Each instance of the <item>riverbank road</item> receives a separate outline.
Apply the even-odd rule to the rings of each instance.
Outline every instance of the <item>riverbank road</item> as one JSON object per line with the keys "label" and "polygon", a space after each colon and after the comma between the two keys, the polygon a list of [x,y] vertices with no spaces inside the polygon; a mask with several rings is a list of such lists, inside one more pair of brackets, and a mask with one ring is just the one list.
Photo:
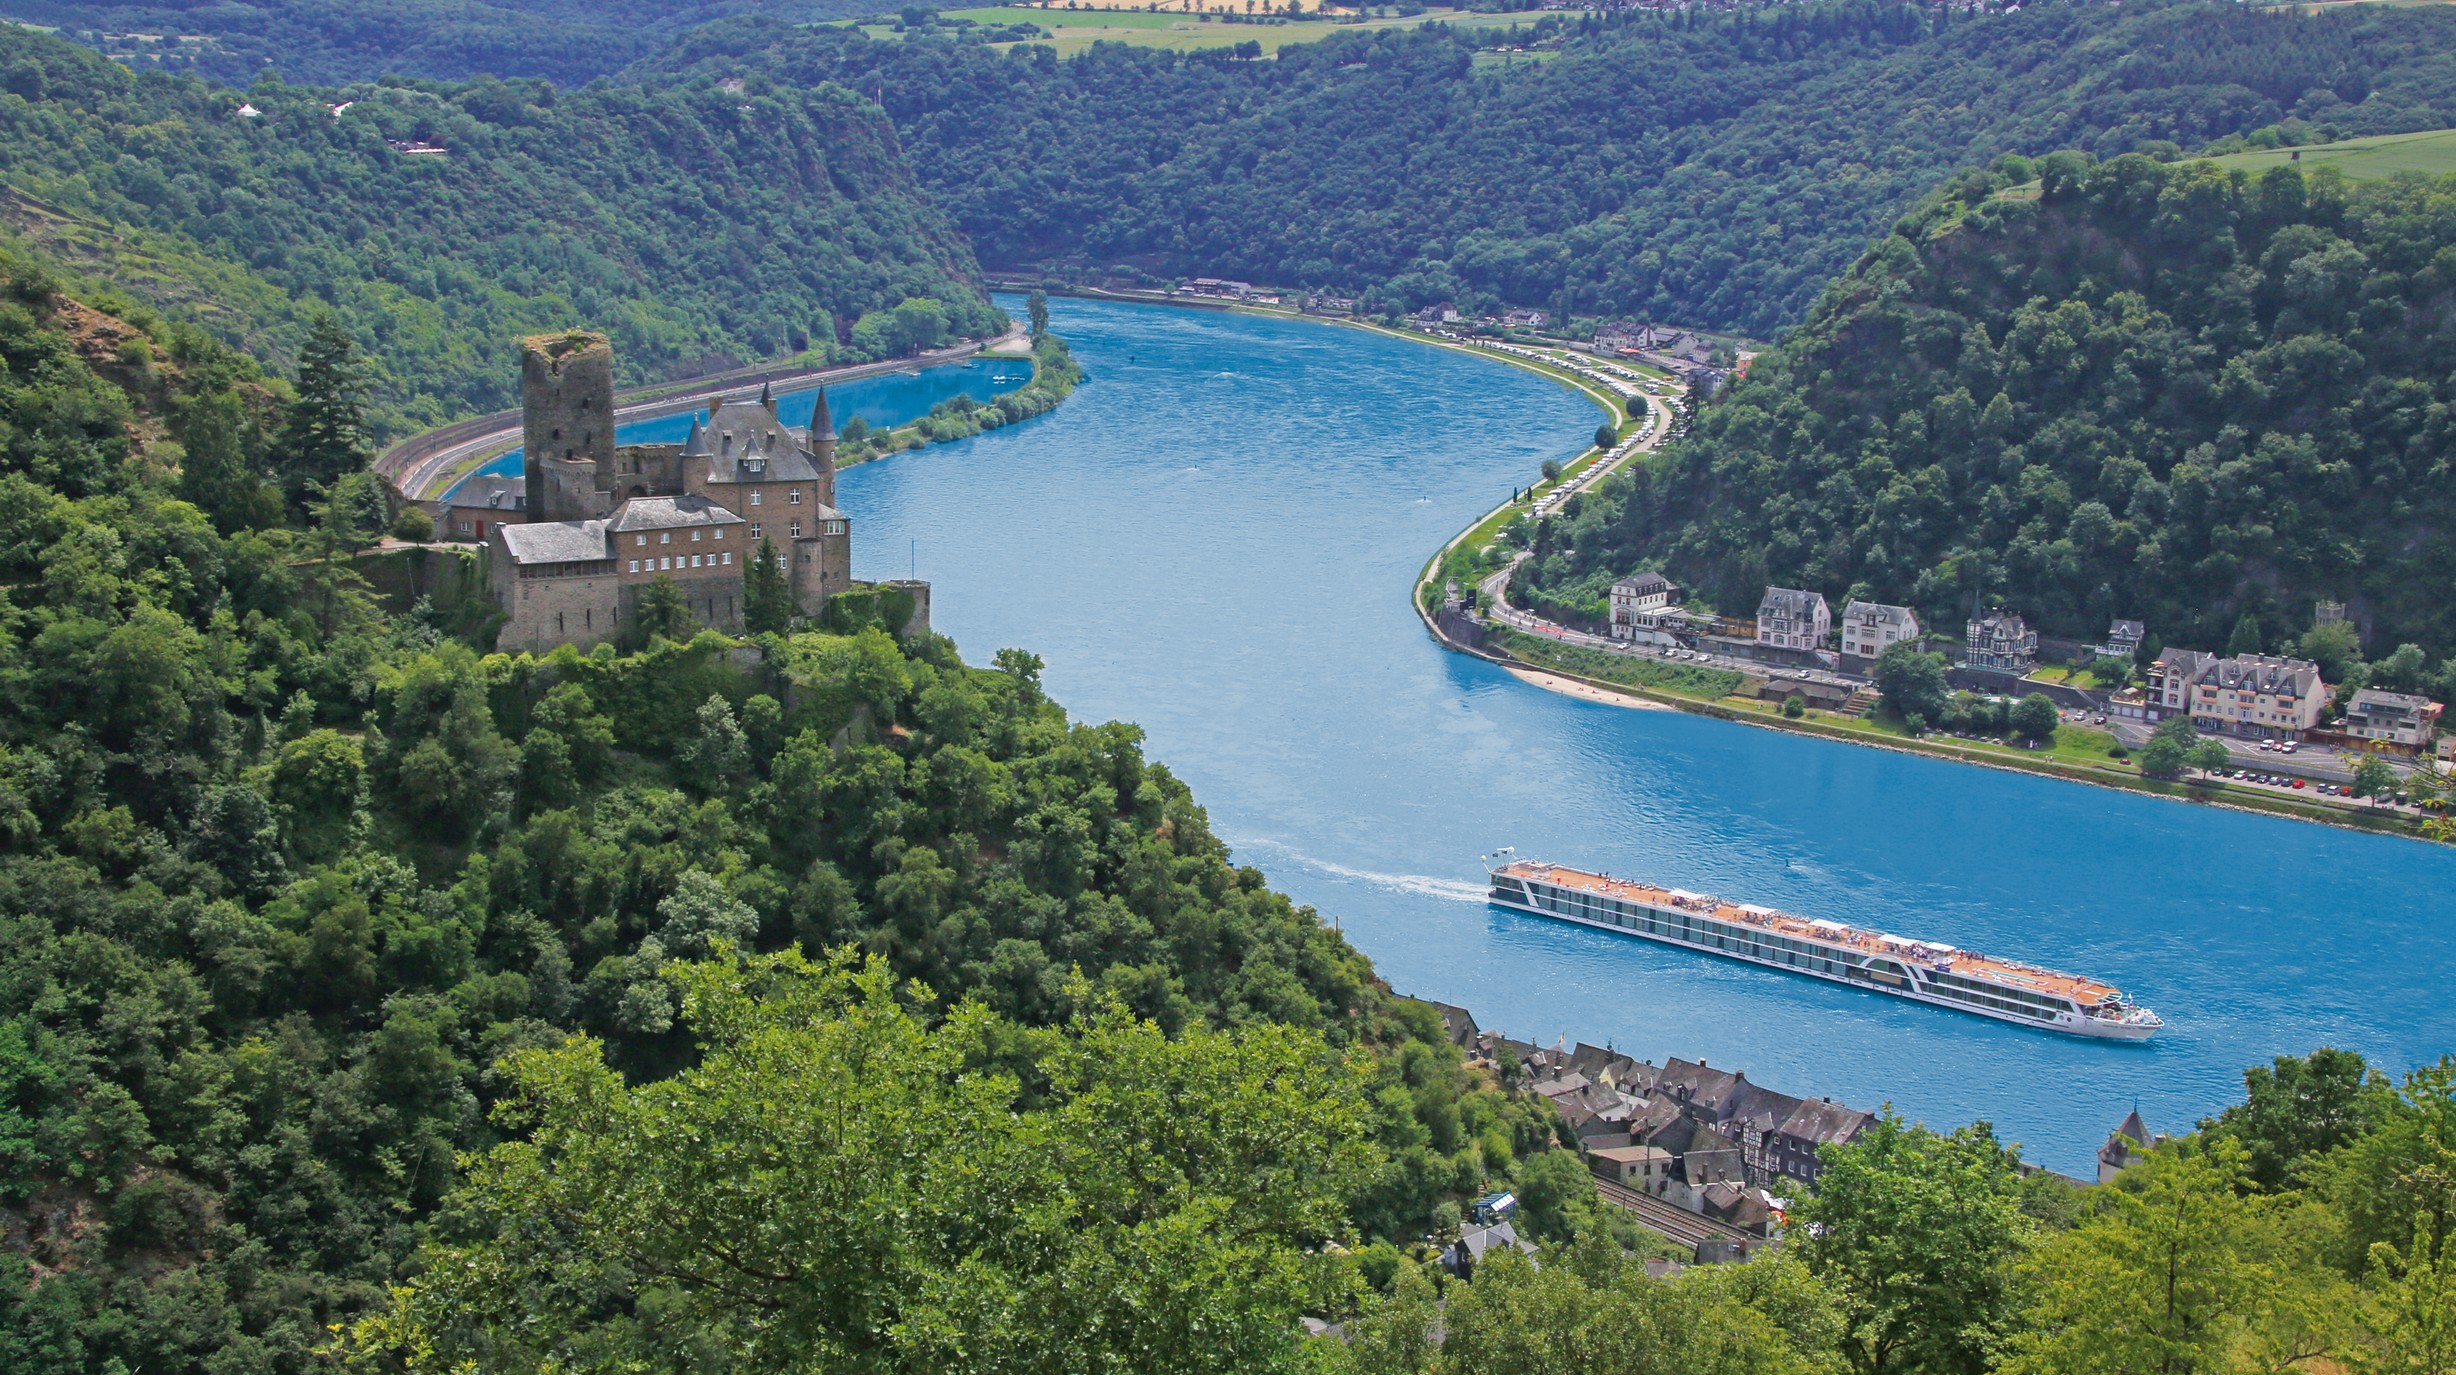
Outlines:
{"label": "riverbank road", "polygon": [[1637,644],[1567,627],[1511,605],[1508,600],[1508,583],[1516,568],[1530,556],[1522,551],[1501,569],[1482,578],[1477,585],[1484,617],[1493,623],[1565,644],[1629,658],[1661,659],[1762,676],[1773,675],[1827,684],[1838,688],[1855,689],[1865,686],[1868,680],[1826,670],[1770,666],[1761,662],[1702,650]]}

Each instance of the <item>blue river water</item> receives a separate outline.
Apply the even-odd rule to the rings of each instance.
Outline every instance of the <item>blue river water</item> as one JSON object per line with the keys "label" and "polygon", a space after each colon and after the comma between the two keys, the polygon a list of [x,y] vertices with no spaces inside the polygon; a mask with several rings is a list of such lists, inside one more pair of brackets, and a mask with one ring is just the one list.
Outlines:
{"label": "blue river water", "polygon": [[[857,415],[873,428],[906,424],[929,412],[934,405],[964,392],[981,401],[1029,381],[1033,367],[1027,358],[975,358],[919,370],[878,374],[829,387],[830,415],[839,428]],[[685,439],[694,418],[705,419],[707,408],[619,426],[616,438],[624,443],[675,443]],[[816,407],[816,388],[778,394],[778,417],[788,426],[807,427]],[[523,450],[515,448],[468,475],[517,475],[522,469]]]}
{"label": "blue river water", "polygon": [[[1592,704],[1543,691],[1431,642],[1407,603],[1412,576],[1430,552],[1550,457],[1574,453],[1597,419],[1589,403],[1553,383],[1485,360],[1313,322],[1060,299],[1051,310],[1093,379],[1049,417],[847,470],[839,494],[854,522],[856,574],[932,578],[935,623],[979,663],[1005,645],[1041,654],[1051,691],[1079,717],[1141,722],[1152,754],[1187,780],[1239,857],[1341,926],[1398,990],[1467,1005],[1485,1026],[1546,1044],[1566,1035],[1651,1058],[1702,1057],[1775,1089],[1899,1111],[1943,1128],[1983,1117],[2045,1166],[2086,1176],[2094,1149],[2135,1102],[2153,1130],[2179,1130],[2239,1097],[2242,1067],[2328,1043],[2360,1050],[2398,1071],[2456,1049],[2455,850],[1821,741],[1674,713]],[[1478,854],[1501,847],[2110,978],[2167,1017],[2169,1029],[2145,1046],[2060,1037],[1487,907]]]}

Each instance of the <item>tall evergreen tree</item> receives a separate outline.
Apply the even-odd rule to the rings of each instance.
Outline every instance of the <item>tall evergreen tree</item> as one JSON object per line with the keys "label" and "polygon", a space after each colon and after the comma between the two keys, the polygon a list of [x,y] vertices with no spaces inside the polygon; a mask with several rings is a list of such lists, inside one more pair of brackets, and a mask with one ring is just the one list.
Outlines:
{"label": "tall evergreen tree", "polygon": [[660,637],[686,643],[695,635],[695,620],[690,611],[686,597],[672,578],[660,576],[644,589],[638,599],[636,617],[631,628],[633,640],[643,648]]}
{"label": "tall evergreen tree", "polygon": [[2259,653],[2263,645],[2257,617],[2247,611],[2238,620],[2229,639],[2227,650],[2228,656],[2236,656]]}
{"label": "tall evergreen tree", "polygon": [[787,629],[793,609],[790,590],[781,561],[771,540],[763,537],[746,573],[744,589],[744,627],[751,633],[781,633]]}
{"label": "tall evergreen tree", "polygon": [[298,503],[310,483],[328,488],[346,474],[364,467],[372,456],[372,438],[366,419],[368,384],[365,367],[350,336],[334,316],[327,314],[317,316],[300,356],[296,382],[297,397],[291,408],[281,446],[280,463],[285,496]]}
{"label": "tall evergreen tree", "polygon": [[1031,336],[1035,341],[1047,334],[1049,322],[1047,293],[1043,290],[1034,289],[1027,298],[1027,308]]}
{"label": "tall evergreen tree", "polygon": [[175,427],[184,452],[178,483],[179,496],[202,509],[225,536],[242,529],[270,527],[281,522],[280,496],[258,472],[247,451],[245,415],[236,394],[226,390],[197,398],[180,409]]}

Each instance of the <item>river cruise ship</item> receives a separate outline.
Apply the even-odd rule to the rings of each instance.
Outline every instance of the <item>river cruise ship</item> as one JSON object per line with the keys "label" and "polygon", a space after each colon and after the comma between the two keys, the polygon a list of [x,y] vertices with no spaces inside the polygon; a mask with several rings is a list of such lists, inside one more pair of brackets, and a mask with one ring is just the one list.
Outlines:
{"label": "river cruise ship", "polygon": [[2126,1041],[2146,1040],[2164,1025],[2154,1013],[2131,1002],[2117,988],[2095,980],[1957,949],[1940,943],[1869,931],[1828,920],[1813,920],[1775,910],[1530,860],[1509,859],[1490,867],[1492,904],[1850,985],[2045,1030]]}

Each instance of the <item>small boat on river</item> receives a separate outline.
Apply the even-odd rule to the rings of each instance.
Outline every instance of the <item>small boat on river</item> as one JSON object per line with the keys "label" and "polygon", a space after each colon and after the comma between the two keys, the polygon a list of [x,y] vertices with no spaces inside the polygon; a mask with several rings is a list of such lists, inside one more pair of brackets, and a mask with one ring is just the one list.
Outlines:
{"label": "small boat on river", "polygon": [[2163,1026],[2161,1018],[2102,981],[1962,950],[1941,943],[1871,931],[1843,924],[1538,861],[1511,858],[1489,866],[1492,904],[2050,1031],[2124,1041],[2145,1041]]}

